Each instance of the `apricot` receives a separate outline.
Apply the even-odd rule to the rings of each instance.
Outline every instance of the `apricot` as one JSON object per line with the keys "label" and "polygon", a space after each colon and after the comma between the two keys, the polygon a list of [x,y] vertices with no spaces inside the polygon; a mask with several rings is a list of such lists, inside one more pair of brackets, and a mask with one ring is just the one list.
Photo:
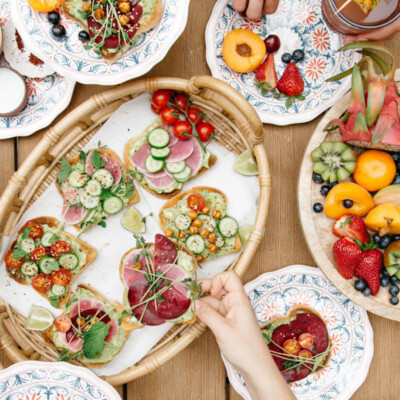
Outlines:
{"label": "apricot", "polygon": [[229,32],[225,37],[222,49],[222,54],[225,61],[232,70],[242,73],[249,72],[257,68],[262,62],[266,54],[266,47],[264,42],[260,36],[249,30],[241,29],[237,29]]}
{"label": "apricot", "polygon": [[[369,192],[359,185],[351,182],[343,182],[333,187],[329,192],[326,199],[324,211],[329,218],[336,219],[346,213],[351,213],[361,217],[367,215],[369,211],[374,208],[374,204],[373,199]],[[347,206],[350,202],[351,206],[345,208],[345,203]],[[351,201],[344,203],[346,199]]]}
{"label": "apricot", "polygon": [[400,234],[400,207],[392,204],[381,204],[370,211],[364,221],[368,229],[379,233],[380,237],[386,234]]}
{"label": "apricot", "polygon": [[353,177],[356,183],[362,186],[367,190],[371,192],[377,191],[390,184],[394,179],[396,172],[396,165],[391,155],[386,152],[377,150],[367,150],[360,155],[357,159],[355,171],[353,173]]}

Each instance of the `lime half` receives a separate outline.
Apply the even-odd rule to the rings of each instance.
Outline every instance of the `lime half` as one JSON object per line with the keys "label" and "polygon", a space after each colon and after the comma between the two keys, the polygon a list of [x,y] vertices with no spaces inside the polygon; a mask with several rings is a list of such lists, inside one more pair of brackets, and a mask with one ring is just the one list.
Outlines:
{"label": "lime half", "polygon": [[[246,246],[247,243],[249,238],[250,233],[253,228],[253,225],[248,225],[250,226],[244,226],[239,228],[238,233],[239,233],[239,237],[243,245]],[[264,229],[262,238],[264,238],[265,234],[265,229]]]}
{"label": "lime half", "polygon": [[124,228],[130,232],[139,234],[145,232],[145,224],[141,215],[137,209],[133,207],[131,207],[126,211],[121,219],[121,223]]}
{"label": "lime half", "polygon": [[49,310],[43,307],[35,306],[31,306],[29,314],[26,320],[25,325],[26,329],[34,331],[44,331],[50,327],[53,323],[54,319],[52,315]]}
{"label": "lime half", "polygon": [[258,166],[252,156],[252,154],[249,150],[245,150],[244,152],[240,154],[238,158],[236,160],[234,166],[234,171],[235,171],[240,174],[247,176],[254,176],[259,174]]}

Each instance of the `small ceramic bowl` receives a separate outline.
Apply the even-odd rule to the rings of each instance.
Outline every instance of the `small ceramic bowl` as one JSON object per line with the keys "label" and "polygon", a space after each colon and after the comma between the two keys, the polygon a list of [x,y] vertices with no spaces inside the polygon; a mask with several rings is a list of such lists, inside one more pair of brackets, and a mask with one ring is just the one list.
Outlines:
{"label": "small ceramic bowl", "polygon": [[[0,118],[5,118],[12,117],[16,115],[26,106],[28,99],[28,90],[26,84],[25,78],[20,74],[16,71],[10,68],[6,67],[0,67],[0,86],[2,89],[0,92]],[[19,97],[13,99],[13,93],[15,93],[18,85],[18,90],[20,90]],[[12,108],[8,108],[9,105]],[[8,109],[3,109],[5,107]]]}
{"label": "small ceramic bowl", "polygon": [[0,26],[0,55],[2,54],[3,40],[2,28]]}

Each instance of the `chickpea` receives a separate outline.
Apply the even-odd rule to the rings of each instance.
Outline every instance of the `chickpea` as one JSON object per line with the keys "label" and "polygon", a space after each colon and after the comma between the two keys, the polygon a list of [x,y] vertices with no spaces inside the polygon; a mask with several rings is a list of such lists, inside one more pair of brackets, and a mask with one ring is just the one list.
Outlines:
{"label": "chickpea", "polygon": [[193,234],[197,234],[198,232],[198,228],[194,226],[190,226],[189,231],[189,233],[193,235]]}
{"label": "chickpea", "polygon": [[217,246],[214,244],[210,244],[208,247],[208,251],[211,252],[211,253],[216,251],[217,250]]}
{"label": "chickpea", "polygon": [[139,261],[131,267],[134,269],[139,270],[142,268],[142,265],[140,261]]}
{"label": "chickpea", "polygon": [[125,2],[123,2],[119,4],[119,8],[121,12],[126,13],[128,13],[129,12],[131,8],[129,3]]}
{"label": "chickpea", "polygon": [[119,18],[119,20],[122,26],[123,26],[127,25],[130,21],[129,17],[126,15],[121,15]]}
{"label": "chickpea", "polygon": [[91,324],[88,324],[84,326],[82,330],[85,332],[91,327]]}
{"label": "chickpea", "polygon": [[216,219],[220,219],[221,217],[221,212],[218,210],[214,210],[212,214],[212,217]]}
{"label": "chickpea", "polygon": [[188,215],[191,220],[195,220],[198,216],[198,213],[196,211],[190,210],[192,211],[189,211]]}
{"label": "chickpea", "polygon": [[91,9],[91,5],[90,3],[86,3],[82,5],[81,10],[84,12],[90,12],[92,8]]}
{"label": "chickpea", "polygon": [[200,231],[200,236],[204,239],[206,239],[209,235],[210,233],[208,229],[204,229]]}
{"label": "chickpea", "polygon": [[214,233],[210,233],[208,237],[208,238],[209,243],[213,243],[212,244],[216,242],[216,234]]}
{"label": "chickpea", "polygon": [[175,234],[176,238],[181,239],[185,238],[186,234],[184,231],[176,231]]}
{"label": "chickpea", "polygon": [[204,262],[204,257],[200,255],[197,255],[196,257],[196,261],[199,263]]}
{"label": "chickpea", "polygon": [[169,229],[168,229],[164,232],[166,237],[171,237],[173,234],[173,230]]}
{"label": "chickpea", "polygon": [[94,15],[97,20],[101,20],[104,19],[105,15],[105,13],[101,8],[97,8],[94,14]]}
{"label": "chickpea", "polygon": [[85,323],[85,318],[81,317],[77,317],[76,320],[76,321],[79,326],[83,326]]}
{"label": "chickpea", "polygon": [[200,228],[203,224],[202,220],[198,218],[196,218],[193,222],[193,226]]}
{"label": "chickpea", "polygon": [[205,206],[202,211],[202,213],[207,214],[209,214],[210,210],[211,209],[207,206]]}

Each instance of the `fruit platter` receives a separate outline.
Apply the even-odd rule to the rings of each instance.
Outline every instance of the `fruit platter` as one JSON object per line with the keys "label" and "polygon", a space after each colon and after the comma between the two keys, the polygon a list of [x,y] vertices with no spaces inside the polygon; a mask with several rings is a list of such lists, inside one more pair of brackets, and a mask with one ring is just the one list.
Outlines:
{"label": "fruit platter", "polygon": [[[359,65],[366,64],[367,68],[361,72],[357,64],[345,74],[352,74],[352,91],[332,108],[320,122],[309,143],[301,166],[298,190],[298,202],[302,228],[309,248],[317,264],[336,287],[352,300],[374,313],[390,319],[400,320],[399,303],[399,291],[398,252],[400,241],[397,212],[400,211],[397,198],[399,191],[399,145],[396,141],[399,124],[397,82],[400,77],[393,56],[387,48],[369,43],[363,44],[357,43],[348,47],[360,47],[365,53]],[[382,53],[391,58],[389,64],[381,57]],[[332,78],[341,79],[342,75]]]}

